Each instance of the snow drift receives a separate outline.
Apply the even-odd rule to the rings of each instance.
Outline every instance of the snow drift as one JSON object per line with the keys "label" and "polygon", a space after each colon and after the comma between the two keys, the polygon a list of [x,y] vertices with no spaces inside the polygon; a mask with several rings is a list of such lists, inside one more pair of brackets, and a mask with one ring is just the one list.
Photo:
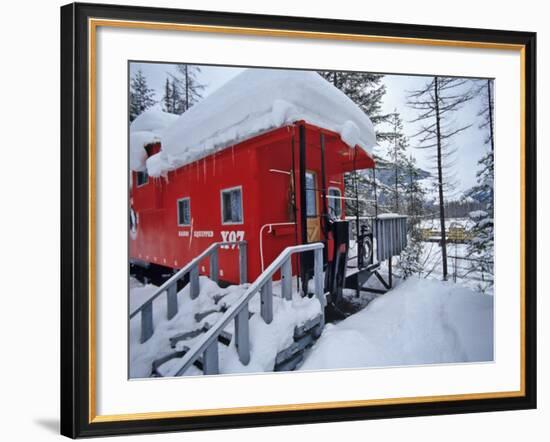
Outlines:
{"label": "snow drift", "polygon": [[[161,151],[148,159],[146,164],[149,175],[156,177],[182,166],[267,131],[285,126],[296,121],[303,120],[314,125],[339,133],[343,141],[351,147],[360,147],[372,156],[372,150],[376,143],[375,131],[369,118],[350,98],[315,72],[267,69],[248,69],[233,79],[182,115],[162,133]],[[136,158],[135,164],[141,164],[141,158]]]}
{"label": "snow drift", "polygon": [[150,108],[138,116],[130,125],[130,169],[136,171],[143,171],[145,168],[145,162],[147,158],[145,147],[149,144],[160,141],[162,131],[177,120],[178,116],[170,113],[163,112],[159,105]]}
{"label": "snow drift", "polygon": [[365,309],[335,325],[327,324],[321,337],[314,346],[300,369],[307,370],[393,366],[444,363],[493,361],[493,297],[475,292],[455,284],[423,279],[410,278],[399,286],[371,302]]}

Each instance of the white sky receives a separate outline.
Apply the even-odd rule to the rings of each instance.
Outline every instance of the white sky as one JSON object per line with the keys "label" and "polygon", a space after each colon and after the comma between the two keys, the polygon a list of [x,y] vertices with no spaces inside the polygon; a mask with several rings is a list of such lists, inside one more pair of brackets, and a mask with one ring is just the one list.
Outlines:
{"label": "white sky", "polygon": [[[454,120],[456,127],[468,124],[473,124],[469,129],[456,135],[453,142],[457,149],[456,162],[453,171],[457,187],[457,194],[473,186],[476,182],[477,162],[488,149],[483,143],[486,135],[484,130],[477,129],[481,121],[477,115],[480,105],[479,99],[475,98],[454,115]],[[390,113],[396,109],[400,114],[404,124],[404,133],[410,137],[418,131],[419,125],[411,122],[416,116],[416,112],[406,105],[408,91],[422,87],[429,79],[425,77],[409,75],[386,75],[383,80],[386,86],[386,93],[383,98],[382,107],[384,112]],[[161,63],[138,63],[132,62],[130,66],[130,76],[140,68],[148,80],[148,85],[156,91],[155,100],[161,100],[167,75],[175,72],[173,65]],[[202,97],[207,96],[245,69],[238,67],[202,66],[199,81],[206,86]],[[417,139],[410,138],[408,152],[417,159],[417,163],[421,168],[433,172],[433,162],[427,158],[434,152],[430,150],[421,150],[414,148]],[[383,148],[377,152],[383,153]],[[453,196],[447,194],[447,199]]]}

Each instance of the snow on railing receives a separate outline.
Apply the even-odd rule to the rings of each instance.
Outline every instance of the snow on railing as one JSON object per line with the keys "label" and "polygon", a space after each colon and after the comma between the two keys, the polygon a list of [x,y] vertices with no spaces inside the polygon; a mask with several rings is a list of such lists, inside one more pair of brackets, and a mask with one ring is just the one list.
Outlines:
{"label": "snow on railing", "polygon": [[247,365],[250,361],[249,316],[248,306],[251,299],[259,292],[261,297],[261,317],[267,325],[273,321],[273,304],[272,277],[280,268],[281,272],[282,297],[288,301],[292,300],[292,275],[291,258],[293,254],[314,251],[314,292],[320,303],[323,311],[326,304],[323,276],[323,243],[311,243],[287,247],[249,287],[239,300],[228,309],[216,324],[200,337],[193,347],[182,357],[180,368],[175,372],[175,376],[180,376],[198,359],[203,355],[203,371],[206,375],[219,373],[218,348],[218,337],[229,323],[233,320],[235,321],[235,334],[237,353],[242,364]]}
{"label": "snow on railing", "polygon": [[239,274],[240,284],[247,283],[247,245],[246,241],[237,241],[235,242],[216,242],[212,244],[204,251],[176,273],[156,290],[151,297],[129,315],[130,320],[141,312],[141,333],[140,342],[144,343],[154,334],[153,313],[153,301],[157,298],[164,292],[166,293],[167,311],[167,319],[170,320],[178,313],[177,291],[177,283],[189,273],[190,295],[191,299],[195,299],[199,294],[200,290],[199,279],[199,263],[208,256],[210,260],[210,277],[214,282],[218,282],[218,251],[221,246],[233,246],[237,245],[239,249]]}

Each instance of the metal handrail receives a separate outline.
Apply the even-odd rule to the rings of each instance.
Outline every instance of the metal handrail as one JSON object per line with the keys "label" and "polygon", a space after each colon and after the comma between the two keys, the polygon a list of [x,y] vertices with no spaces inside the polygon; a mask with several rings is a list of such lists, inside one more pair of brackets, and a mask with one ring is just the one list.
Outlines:
{"label": "metal handrail", "polygon": [[283,299],[292,300],[292,276],[291,259],[292,255],[309,251],[314,251],[314,286],[315,294],[319,300],[323,311],[326,304],[324,293],[323,268],[323,243],[312,243],[287,247],[249,287],[239,300],[228,309],[216,324],[200,337],[193,347],[183,356],[181,366],[174,376],[180,376],[203,354],[203,374],[219,374],[218,357],[218,337],[230,322],[235,319],[235,333],[236,345],[240,361],[246,366],[250,360],[249,326],[248,324],[249,316],[248,304],[254,295],[261,291],[262,303],[261,316],[267,324],[271,323],[273,315],[272,296],[272,277],[280,268],[281,272],[282,291]]}
{"label": "metal handrail", "polygon": [[154,332],[152,302],[164,292],[166,292],[167,300],[167,319],[171,319],[178,313],[177,292],[177,283],[181,279],[188,273],[190,273],[190,295],[193,300],[198,296],[200,290],[198,266],[201,261],[209,256],[210,260],[210,278],[217,283],[218,279],[218,251],[220,247],[231,246],[238,246],[239,250],[239,263],[240,283],[243,284],[247,282],[247,260],[246,241],[235,241],[231,242],[217,242],[213,243],[204,251],[179,270],[155,291],[151,297],[129,315],[129,321],[141,312],[141,335],[140,342],[144,343],[151,337]]}

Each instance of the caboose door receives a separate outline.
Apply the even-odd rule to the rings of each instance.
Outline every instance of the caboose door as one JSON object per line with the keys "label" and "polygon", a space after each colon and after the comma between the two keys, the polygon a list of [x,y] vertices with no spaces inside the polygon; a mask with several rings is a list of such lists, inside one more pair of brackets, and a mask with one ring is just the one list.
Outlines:
{"label": "caboose door", "polygon": [[[324,213],[319,200],[319,159],[315,153],[315,142],[308,144],[306,142],[306,128],[304,124],[299,124],[299,154],[297,163],[299,172],[299,181],[300,185],[298,194],[300,241],[305,244],[323,241],[321,218]],[[308,281],[313,277],[314,263],[314,253],[312,251],[299,254],[299,268],[302,290],[307,293]],[[308,151],[307,146],[311,147]]]}
{"label": "caboose door", "polygon": [[318,199],[318,182],[316,173],[308,170],[306,173],[305,185],[306,189],[306,205],[307,227],[307,241],[308,243],[321,241],[321,230]]}

